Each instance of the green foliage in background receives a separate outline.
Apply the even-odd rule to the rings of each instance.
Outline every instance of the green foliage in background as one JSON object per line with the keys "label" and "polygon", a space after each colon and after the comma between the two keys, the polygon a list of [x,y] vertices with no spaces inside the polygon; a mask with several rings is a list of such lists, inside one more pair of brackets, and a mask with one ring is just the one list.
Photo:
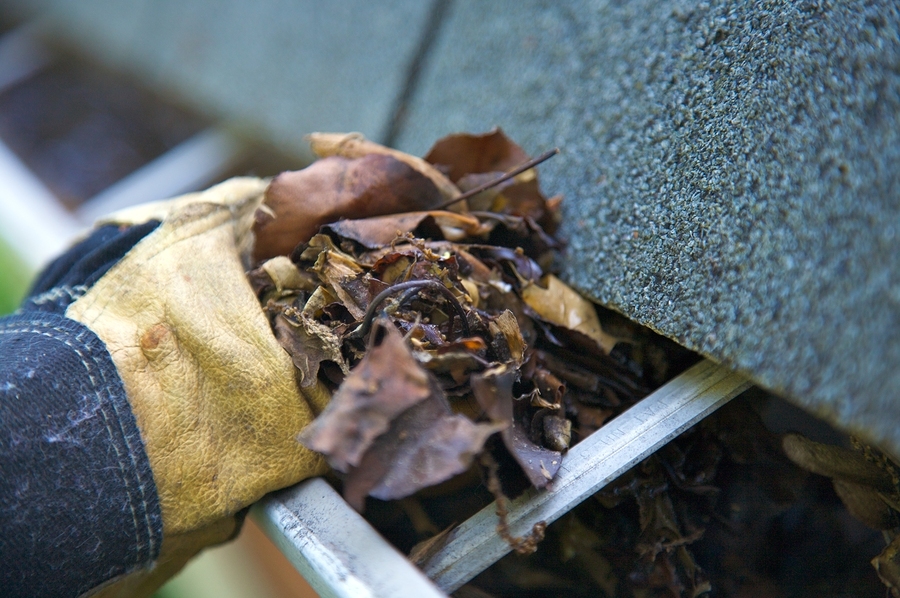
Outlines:
{"label": "green foliage in background", "polygon": [[16,309],[27,291],[32,276],[27,267],[8,245],[0,238],[0,315],[10,313]]}

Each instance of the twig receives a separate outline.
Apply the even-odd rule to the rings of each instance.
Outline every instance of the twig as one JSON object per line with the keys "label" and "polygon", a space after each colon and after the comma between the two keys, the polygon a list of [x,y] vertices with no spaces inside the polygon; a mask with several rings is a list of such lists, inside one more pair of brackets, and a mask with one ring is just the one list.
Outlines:
{"label": "twig", "polygon": [[559,148],[554,148],[533,159],[527,161],[517,166],[493,180],[473,188],[457,197],[431,209],[438,210],[442,210],[457,202],[462,201],[478,194],[509,179],[514,177],[523,172],[538,165],[560,152]]}
{"label": "twig", "polygon": [[466,317],[465,311],[451,291],[440,282],[432,280],[414,280],[391,286],[381,292],[370,302],[360,326],[349,334],[354,337],[362,337],[366,335],[371,327],[379,305],[390,296],[404,290],[431,288],[440,292],[448,301],[461,320],[461,326],[466,337],[470,336],[470,331]]}

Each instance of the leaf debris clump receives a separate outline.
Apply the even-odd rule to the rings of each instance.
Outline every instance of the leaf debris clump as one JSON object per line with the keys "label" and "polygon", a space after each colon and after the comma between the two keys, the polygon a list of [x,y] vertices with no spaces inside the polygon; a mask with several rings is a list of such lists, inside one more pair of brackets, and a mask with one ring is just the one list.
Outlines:
{"label": "leaf debris clump", "polygon": [[[421,564],[440,548],[453,526],[496,498],[499,533],[522,558],[503,559],[481,576],[475,594],[642,596],[699,596],[715,588],[724,595],[775,595],[752,561],[772,554],[767,545],[778,518],[799,495],[803,477],[751,411],[734,402],[650,457],[550,527],[538,524],[527,537],[513,538],[505,522],[508,498],[530,487],[549,489],[568,448],[690,364],[692,357],[675,345],[598,308],[553,275],[562,244],[556,237],[561,197],[545,198],[527,154],[498,129],[483,135],[455,134],[439,141],[423,159],[376,144],[357,134],[312,134],[309,142],[321,159],[303,170],[281,174],[272,181],[256,220],[255,268],[247,275],[276,336],[294,363],[296,382],[321,412],[299,440],[324,455],[336,473],[345,499]],[[896,579],[896,547],[881,556],[881,577]],[[399,510],[415,529],[390,534]],[[707,572],[695,561],[695,552],[718,567]],[[550,545],[532,555],[539,542]]]}
{"label": "leaf debris clump", "polygon": [[455,135],[440,141],[424,160],[374,144],[356,135],[313,134],[310,143],[324,157],[303,170],[279,174],[271,183],[256,223],[256,257],[262,263],[248,275],[279,341],[292,357],[299,386],[322,385],[333,397],[300,438],[303,443],[322,454],[342,477],[344,497],[360,511],[368,495],[383,500],[403,498],[477,467],[479,455],[501,452],[518,466],[502,474],[509,492],[550,485],[572,440],[572,422],[579,404],[612,405],[632,402],[647,392],[624,362],[609,356],[618,339],[603,331],[594,307],[550,272],[561,245],[553,235],[558,225],[559,198],[546,199],[526,153],[498,130],[485,135]]}

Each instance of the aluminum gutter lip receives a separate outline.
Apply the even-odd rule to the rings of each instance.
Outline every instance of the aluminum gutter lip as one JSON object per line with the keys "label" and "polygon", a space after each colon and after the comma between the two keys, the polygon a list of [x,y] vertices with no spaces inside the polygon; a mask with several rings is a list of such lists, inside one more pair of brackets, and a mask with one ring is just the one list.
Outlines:
{"label": "aluminum gutter lip", "polygon": [[[312,479],[264,498],[252,509],[256,521],[322,597],[428,597],[453,592],[510,551],[509,545],[497,535],[496,503],[492,503],[452,531],[447,544],[419,570],[387,542],[322,479]],[[531,490],[511,503],[508,518],[511,534],[524,535],[539,521],[551,523],[750,386],[748,378],[704,359],[574,446],[565,457],[551,488],[541,491]]]}
{"label": "aluminum gutter lip", "polygon": [[[551,523],[614,480],[681,433],[751,386],[748,378],[705,359],[669,382],[611,421],[572,448],[564,458],[551,487],[540,491],[532,489],[510,503],[508,518],[510,533],[519,537],[529,532],[534,524],[541,521]],[[496,503],[491,503],[452,531],[447,544],[422,566],[424,571],[444,592],[452,592],[508,553],[511,547],[496,533]]]}
{"label": "aluminum gutter lip", "polygon": [[251,514],[264,531],[322,598],[434,598],[447,596],[401,553],[383,538],[321,478],[314,478],[295,486],[267,496],[253,507]]}

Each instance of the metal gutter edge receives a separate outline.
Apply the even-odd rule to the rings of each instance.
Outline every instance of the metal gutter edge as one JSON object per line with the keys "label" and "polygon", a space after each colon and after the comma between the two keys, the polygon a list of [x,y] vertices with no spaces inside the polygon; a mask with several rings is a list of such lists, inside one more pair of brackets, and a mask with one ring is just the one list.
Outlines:
{"label": "metal gutter edge", "polygon": [[254,506],[251,512],[254,519],[322,598],[428,598],[445,596],[420,570],[383,538],[321,478],[314,478],[266,497]]}
{"label": "metal gutter edge", "polygon": [[[573,447],[565,457],[552,485],[543,491],[531,490],[510,503],[508,519],[511,534],[521,536],[527,534],[537,522],[551,523],[624,473],[684,431],[751,386],[747,378],[705,359],[653,393]],[[496,503],[491,503],[451,532],[449,542],[424,565],[423,570],[440,588],[449,593],[458,588],[509,552],[511,546],[497,534]]]}

